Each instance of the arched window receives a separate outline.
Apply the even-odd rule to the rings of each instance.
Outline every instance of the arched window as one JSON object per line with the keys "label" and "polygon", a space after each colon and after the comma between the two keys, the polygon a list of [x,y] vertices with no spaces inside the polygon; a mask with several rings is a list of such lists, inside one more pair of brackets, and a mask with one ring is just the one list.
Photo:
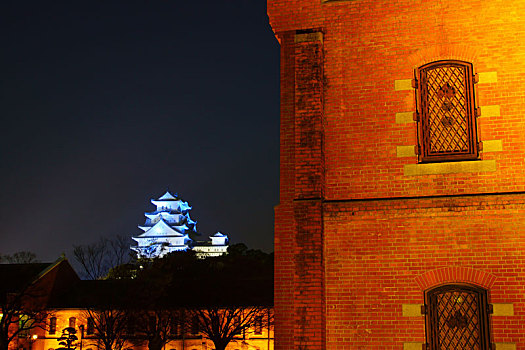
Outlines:
{"label": "arched window", "polygon": [[419,143],[418,150],[420,162],[433,162],[477,159],[479,155],[476,126],[476,113],[474,97],[474,81],[473,68],[471,63],[460,61],[437,61],[422,66],[416,70],[418,111],[418,139]]}
{"label": "arched window", "polygon": [[487,294],[485,289],[470,285],[451,284],[437,287],[426,292],[425,296],[427,349],[432,350],[452,349],[473,350],[490,350],[490,343]]}
{"label": "arched window", "polygon": [[49,317],[49,321],[48,330],[50,335],[52,335],[56,333],[56,326],[57,318],[55,317],[51,317],[50,319]]}

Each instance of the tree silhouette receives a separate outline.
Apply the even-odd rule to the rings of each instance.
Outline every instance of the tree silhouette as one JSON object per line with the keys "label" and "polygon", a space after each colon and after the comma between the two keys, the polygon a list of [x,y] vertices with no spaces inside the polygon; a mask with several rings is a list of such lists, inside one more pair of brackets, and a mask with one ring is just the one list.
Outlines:
{"label": "tree silhouette", "polygon": [[[199,332],[214,343],[216,350],[224,350],[231,341],[238,336],[244,335],[248,332],[253,332],[256,321],[259,317],[262,319],[272,317],[268,307],[262,306],[251,306],[239,307],[231,306],[225,307],[211,306],[200,308],[187,309],[188,318],[192,321],[188,326],[197,328]],[[262,323],[261,328],[268,324],[268,328],[271,323]]]}
{"label": "tree silhouette", "polygon": [[[269,315],[268,310],[273,304],[273,255],[256,250],[248,250],[245,245],[233,245],[226,256],[201,259],[190,253],[172,253],[163,258],[153,260],[140,272],[137,280],[144,286],[148,286],[148,300],[155,304],[142,307],[146,310],[175,310],[183,308],[185,317],[183,332],[190,334],[200,333],[213,342],[217,350],[224,350],[233,339],[253,328],[257,319]],[[159,328],[156,328],[157,334],[150,333],[149,350],[159,350]],[[155,315],[150,312],[144,319]],[[180,286],[185,286],[183,295]],[[158,338],[150,338],[153,334]]]}
{"label": "tree silhouette", "polygon": [[[27,336],[32,329],[45,327],[45,320],[49,314],[45,309],[45,299],[48,292],[41,286],[31,282],[30,276],[42,270],[48,264],[20,264],[18,265],[8,265],[16,268],[16,276],[2,273],[6,279],[0,287],[0,310],[2,314],[0,318],[0,350],[8,350],[10,344],[13,340]],[[21,283],[17,283],[17,281],[25,281]]]}
{"label": "tree silhouette", "polygon": [[160,350],[177,334],[179,329],[182,329],[181,325],[182,315],[180,310],[176,309],[169,309],[157,308],[155,309],[139,310],[133,313],[133,317],[139,338],[135,340],[135,343],[142,344],[147,343],[148,349],[151,350]]}
{"label": "tree silhouette", "polygon": [[111,268],[128,263],[133,257],[130,251],[130,238],[118,235],[112,239],[102,238],[93,244],[74,246],[73,254],[75,259],[80,265],[82,269],[82,277],[93,280],[100,279],[107,275]]}
{"label": "tree silhouette", "polygon": [[0,262],[2,263],[6,262],[10,264],[21,264],[34,263],[38,262],[35,253],[28,251],[20,251],[10,255],[0,255]]}
{"label": "tree silhouette", "polygon": [[61,347],[57,348],[57,350],[69,350],[76,349],[76,343],[78,339],[76,335],[77,331],[74,327],[67,327],[62,330],[62,334],[57,340],[61,346]]}
{"label": "tree silhouette", "polygon": [[105,308],[89,308],[85,313],[86,319],[90,318],[93,322],[93,339],[92,341],[98,349],[107,350],[123,350],[127,337],[126,332],[129,322],[129,311],[124,309],[118,309],[110,307]]}

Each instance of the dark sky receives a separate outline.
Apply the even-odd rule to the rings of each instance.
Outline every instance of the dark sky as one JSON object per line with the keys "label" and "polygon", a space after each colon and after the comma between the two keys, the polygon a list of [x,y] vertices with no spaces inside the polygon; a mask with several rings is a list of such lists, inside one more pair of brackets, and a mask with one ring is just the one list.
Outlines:
{"label": "dark sky", "polygon": [[273,206],[278,203],[279,46],[268,23],[265,0],[210,0],[186,1],[176,0],[30,1],[8,0],[0,4],[0,101],[1,131],[0,254],[9,254],[22,250],[34,251],[40,260],[51,261],[64,252],[71,258],[72,245],[93,243],[101,237],[132,236],[143,232],[136,226],[144,223],[144,211],[154,211],[150,199],[161,195],[168,189],[193,205],[191,215],[204,237],[219,231],[229,235],[233,242],[243,242],[252,248],[273,251]]}

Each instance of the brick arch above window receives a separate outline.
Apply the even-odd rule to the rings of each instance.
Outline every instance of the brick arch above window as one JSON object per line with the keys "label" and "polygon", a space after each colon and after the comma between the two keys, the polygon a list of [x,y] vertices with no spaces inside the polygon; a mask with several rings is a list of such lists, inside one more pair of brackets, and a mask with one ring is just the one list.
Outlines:
{"label": "brick arch above window", "polygon": [[480,52],[479,48],[459,43],[460,44],[443,44],[429,45],[407,56],[406,57],[406,63],[411,66],[412,70],[416,69],[419,67],[432,62],[446,60],[456,60],[470,62],[474,64],[479,61]]}
{"label": "brick arch above window", "polygon": [[490,289],[498,278],[494,275],[485,271],[467,267],[445,267],[428,271],[416,277],[415,280],[420,289],[424,291],[440,285],[454,283],[466,283],[480,286],[486,289]]}

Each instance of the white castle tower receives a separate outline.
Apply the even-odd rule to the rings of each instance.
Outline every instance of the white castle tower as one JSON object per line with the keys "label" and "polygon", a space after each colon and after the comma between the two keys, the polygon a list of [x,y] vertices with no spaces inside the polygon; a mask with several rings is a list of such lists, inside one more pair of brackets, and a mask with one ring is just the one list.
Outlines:
{"label": "white castle tower", "polygon": [[189,211],[193,208],[183,201],[176,195],[172,195],[168,190],[165,194],[156,200],[152,199],[150,202],[156,206],[156,211],[149,213],[145,213],[146,219],[144,226],[138,226],[145,232],[137,236],[131,238],[137,242],[137,245],[130,248],[137,253],[138,258],[151,258],[162,257],[167,254],[172,252],[189,250],[194,250],[199,257],[204,258],[210,256],[219,256],[227,252],[228,242],[228,237],[219,232],[210,237],[210,241],[194,241],[189,236],[190,232],[196,232],[196,222],[190,218]]}

